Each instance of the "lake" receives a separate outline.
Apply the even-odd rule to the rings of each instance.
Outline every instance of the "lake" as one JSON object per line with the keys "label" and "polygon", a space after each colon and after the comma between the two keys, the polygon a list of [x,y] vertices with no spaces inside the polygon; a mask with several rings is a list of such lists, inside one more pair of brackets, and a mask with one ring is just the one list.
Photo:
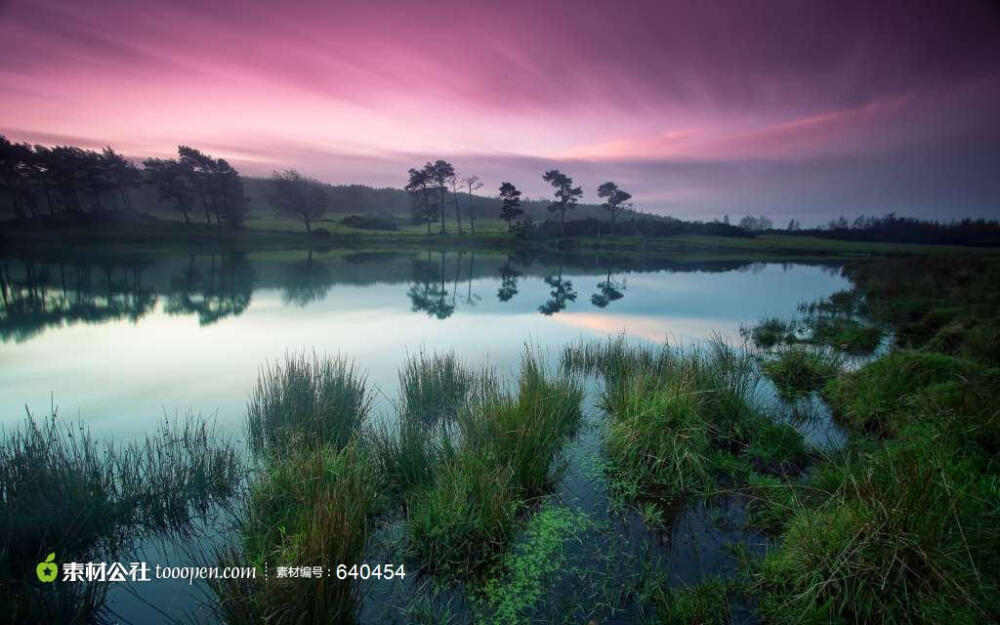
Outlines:
{"label": "lake", "polygon": [[[376,413],[390,416],[398,390],[397,370],[408,354],[452,351],[467,362],[513,373],[526,345],[557,358],[563,346],[580,340],[625,335],[639,341],[695,345],[713,336],[735,345],[742,344],[739,327],[768,316],[791,317],[799,303],[819,299],[850,286],[837,264],[766,263],[745,261],[612,258],[596,255],[552,255],[416,250],[411,251],[129,254],[6,257],[1,259],[0,356],[0,422],[6,429],[23,422],[26,405],[35,415],[46,415],[54,406],[62,419],[79,419],[97,436],[131,441],[150,433],[164,417],[191,413],[214,417],[219,431],[242,437],[248,395],[262,365],[299,349],[354,357],[376,391]],[[183,584],[143,585],[131,592],[113,591],[108,601],[121,621],[166,622],[167,616],[147,607],[151,601],[175,619],[193,608],[197,594]],[[560,497],[595,517],[608,518],[600,480],[589,467],[573,462],[559,486]],[[721,547],[677,539],[655,547],[682,577],[698,577],[696,561],[716,571]],[[718,536],[704,522],[706,512],[691,508],[678,513],[678,523],[690,525],[687,536],[716,542],[748,539],[746,534]],[[599,427],[583,432],[567,455],[600,456]],[[635,518],[624,518],[622,535],[636,545],[647,538]],[[366,620],[377,622],[383,617],[373,606],[392,601],[384,596],[365,605]],[[591,393],[586,406],[592,426],[600,419]]]}

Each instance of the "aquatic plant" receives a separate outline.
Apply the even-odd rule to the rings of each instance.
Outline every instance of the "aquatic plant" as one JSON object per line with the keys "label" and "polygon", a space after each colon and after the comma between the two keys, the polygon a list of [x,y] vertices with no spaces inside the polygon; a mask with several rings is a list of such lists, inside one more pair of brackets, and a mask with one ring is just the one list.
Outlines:
{"label": "aquatic plant", "polygon": [[156,433],[139,442],[123,444],[95,440],[83,424],[65,425],[56,415],[37,421],[29,414],[25,422],[12,430],[2,432],[0,446],[0,574],[6,581],[2,597],[9,607],[4,614],[17,616],[16,622],[38,622],[47,617],[66,622],[95,617],[101,610],[105,590],[94,586],[57,584],[42,589],[33,579],[34,565],[52,551],[69,562],[100,558],[112,560],[137,538],[163,531],[185,531],[194,517],[228,500],[241,474],[242,463],[232,442],[218,436],[206,421],[192,417],[162,424]]}
{"label": "aquatic plant", "polygon": [[565,573],[567,543],[574,540],[591,526],[590,518],[580,511],[565,507],[549,505],[537,512],[526,524],[523,539],[509,555],[505,557],[501,567],[502,575],[488,580],[485,586],[485,593],[489,616],[480,622],[500,624],[526,622],[529,611],[552,590],[560,575]]}
{"label": "aquatic plant", "polygon": [[774,383],[781,394],[788,397],[818,389],[841,370],[843,359],[834,352],[816,349],[801,345],[793,345],[780,348],[762,364],[762,369]]}
{"label": "aquatic plant", "polygon": [[408,358],[399,373],[401,401],[399,411],[403,418],[415,418],[431,424],[441,418],[454,418],[476,382],[476,375],[455,357],[454,353],[427,355],[422,351],[416,356]]}
{"label": "aquatic plant", "polygon": [[331,445],[336,448],[343,447],[348,443],[371,410],[372,399],[366,388],[366,377],[344,356],[321,357],[314,353],[310,356],[301,354],[287,354],[279,363],[263,365],[247,409],[247,430],[251,448],[258,453],[275,454],[291,448]]}
{"label": "aquatic plant", "polygon": [[783,343],[796,342],[796,324],[790,321],[786,321],[776,317],[769,317],[760,320],[753,326],[741,328],[740,332],[744,338],[750,340],[759,347],[767,349]]}
{"label": "aquatic plant", "polygon": [[512,396],[496,380],[482,379],[478,390],[458,417],[454,434],[440,437],[437,456],[439,463],[429,484],[414,491],[405,502],[413,552],[433,569],[469,574],[482,569],[497,558],[513,534],[518,514],[531,499],[546,491],[550,483],[552,466],[567,437],[574,431],[580,418],[581,388],[571,377],[547,375],[538,356],[530,351],[523,357],[516,391]]}
{"label": "aquatic plant", "polygon": [[244,512],[242,548],[230,556],[263,568],[265,561],[272,566],[323,566],[323,574],[310,581],[309,591],[303,592],[301,580],[273,577],[265,581],[217,580],[212,584],[220,602],[220,611],[228,616],[230,622],[288,622],[305,623],[352,622],[357,605],[357,587],[353,580],[327,574],[327,567],[342,563],[362,563],[365,544],[372,528],[375,515],[382,505],[375,467],[355,440],[341,448],[325,447],[306,451],[282,460],[252,485]]}

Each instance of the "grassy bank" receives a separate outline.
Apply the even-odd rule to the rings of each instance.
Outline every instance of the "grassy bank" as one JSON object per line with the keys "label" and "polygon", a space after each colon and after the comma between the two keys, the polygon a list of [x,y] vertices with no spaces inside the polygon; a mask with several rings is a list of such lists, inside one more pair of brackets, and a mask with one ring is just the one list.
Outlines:
{"label": "grassy bank", "polygon": [[[502,222],[489,220],[477,225],[476,233],[429,233],[421,226],[403,226],[396,230],[370,230],[342,225],[336,217],[320,223],[321,231],[308,237],[298,222],[271,217],[250,219],[246,227],[234,229],[142,215],[131,221],[83,225],[61,224],[54,227],[22,227],[14,222],[7,222],[1,244],[10,250],[58,247],[67,245],[112,248],[122,251],[194,249],[233,249],[249,251],[344,248],[442,249],[555,250],[568,252],[593,251],[615,254],[633,254],[701,258],[773,258],[826,259],[908,254],[924,255],[969,254],[971,249],[959,246],[854,242],[798,236],[764,235],[753,237],[729,237],[698,235],[679,235],[660,237],[625,236],[577,237],[564,239],[522,238],[508,231]],[[993,255],[995,249],[976,249],[977,254]]]}
{"label": "grassy bank", "polygon": [[847,449],[822,460],[809,476],[764,498],[786,510],[780,542],[754,569],[754,588],[767,621],[779,623],[976,623],[995,619],[1000,610],[997,599],[1000,567],[1000,519],[997,454],[1000,449],[1000,411],[996,399],[1000,384],[993,343],[998,328],[997,308],[987,309],[997,298],[996,263],[982,260],[960,265],[929,258],[920,262],[848,266],[847,272],[855,282],[853,291],[805,308],[842,311],[848,303],[871,321],[891,329],[899,346],[861,368],[825,380],[822,390],[836,418],[852,434]]}

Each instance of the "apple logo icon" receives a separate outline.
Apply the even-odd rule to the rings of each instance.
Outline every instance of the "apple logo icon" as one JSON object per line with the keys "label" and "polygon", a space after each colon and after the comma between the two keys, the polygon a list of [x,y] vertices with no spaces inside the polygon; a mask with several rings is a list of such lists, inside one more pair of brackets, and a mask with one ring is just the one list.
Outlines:
{"label": "apple logo icon", "polygon": [[56,579],[58,572],[58,565],[53,561],[55,557],[55,552],[49,554],[45,561],[38,564],[36,568],[36,574],[40,582],[52,582]]}

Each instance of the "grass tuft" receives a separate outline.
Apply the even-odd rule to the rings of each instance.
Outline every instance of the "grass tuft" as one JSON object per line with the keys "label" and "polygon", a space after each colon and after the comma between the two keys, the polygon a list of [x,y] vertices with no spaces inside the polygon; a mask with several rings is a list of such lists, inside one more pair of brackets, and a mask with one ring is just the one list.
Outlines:
{"label": "grass tuft", "polygon": [[320,357],[314,353],[310,358],[303,354],[287,354],[281,362],[263,367],[249,402],[247,417],[248,437],[254,452],[272,454],[302,447],[331,446],[338,448],[346,445],[370,412],[372,399],[366,388],[366,377],[359,373],[354,364],[344,357]]}

